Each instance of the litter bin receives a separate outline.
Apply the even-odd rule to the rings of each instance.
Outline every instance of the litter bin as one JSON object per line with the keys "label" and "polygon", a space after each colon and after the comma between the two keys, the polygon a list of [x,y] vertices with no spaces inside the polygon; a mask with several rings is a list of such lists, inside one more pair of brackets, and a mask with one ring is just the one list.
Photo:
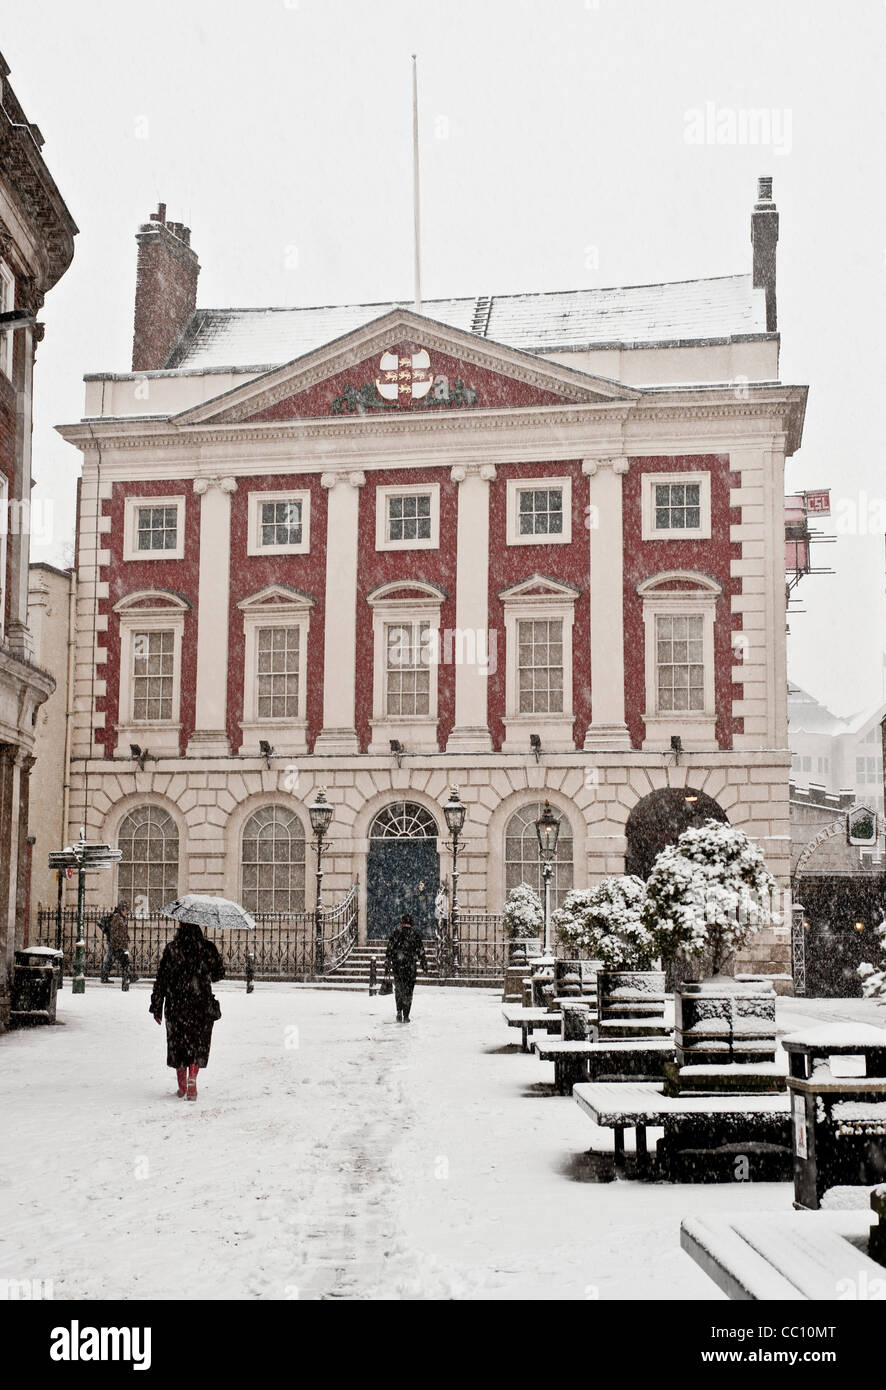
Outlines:
{"label": "litter bin", "polygon": [[61,979],[63,952],[50,947],[36,946],[15,951],[12,977],[10,1019],[11,1026],[24,1026],[56,1023],[57,992]]}
{"label": "litter bin", "polygon": [[866,1025],[849,1024],[819,1027],[790,1035],[781,1041],[791,1060],[787,1084],[791,1095],[795,1208],[819,1210],[824,1192],[836,1186],[865,1186],[886,1180],[886,1031]]}

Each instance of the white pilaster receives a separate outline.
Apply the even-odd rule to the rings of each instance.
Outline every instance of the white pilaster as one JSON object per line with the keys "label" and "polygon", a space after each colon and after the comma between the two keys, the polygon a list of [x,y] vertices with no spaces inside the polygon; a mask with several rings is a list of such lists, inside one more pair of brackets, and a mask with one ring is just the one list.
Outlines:
{"label": "white pilaster", "polygon": [[10,584],[9,601],[9,618],[6,635],[9,648],[13,654],[27,660],[33,660],[33,644],[28,627],[29,554],[31,526],[32,490],[31,483],[32,461],[33,375],[34,359],[34,330],[27,328],[22,330],[20,348],[23,365],[16,393],[15,468],[9,499],[11,504],[21,502],[22,506],[9,505],[7,515]]}
{"label": "white pilaster", "polygon": [[347,473],[324,473],[320,482],[328,492],[326,554],[326,602],[324,620],[324,661],[323,728],[314,745],[317,753],[351,754],[359,752],[355,721],[356,659],[356,612],[360,489],[365,483],[365,473],[354,471]]}
{"label": "white pilaster", "polygon": [[455,668],[455,721],[447,743],[447,752],[488,752],[493,748],[488,725],[488,679],[491,661],[499,656],[491,650],[492,635],[488,631],[489,545],[489,488],[497,473],[494,465],[454,466],[450,476],[458,485],[456,588],[456,631],[453,641],[443,650],[451,650]]}
{"label": "white pilaster", "polygon": [[227,705],[228,649],[230,578],[230,532],[231,498],[237,487],[236,479],[229,477],[197,477],[193,484],[194,491],[200,498],[200,549],[195,729],[188,742],[187,756],[230,754],[231,749],[226,727]]}
{"label": "white pilaster", "polygon": [[623,457],[585,459],[581,469],[589,479],[588,517],[590,544],[589,569],[592,721],[588,728],[584,743],[585,749],[618,749],[630,747],[630,738],[625,721],[622,477],[628,470],[628,460]]}

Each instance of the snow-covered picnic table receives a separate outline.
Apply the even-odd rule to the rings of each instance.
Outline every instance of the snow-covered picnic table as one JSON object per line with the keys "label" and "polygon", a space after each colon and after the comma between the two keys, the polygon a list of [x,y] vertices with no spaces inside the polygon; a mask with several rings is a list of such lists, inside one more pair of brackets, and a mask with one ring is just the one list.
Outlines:
{"label": "snow-covered picnic table", "polygon": [[601,1041],[570,1041],[550,1037],[543,1040],[534,1039],[532,1047],[541,1061],[554,1061],[555,1088],[562,1094],[569,1094],[575,1084],[587,1081],[602,1080],[600,1073],[617,1073],[623,1069],[638,1080],[648,1081],[664,1076],[664,1062],[674,1057],[674,1044],[670,1038],[657,1038],[635,1041],[620,1039]]}
{"label": "snow-covered picnic table", "polygon": [[502,1014],[509,1027],[521,1028],[523,1052],[529,1052],[529,1035],[536,1029],[544,1029],[548,1031],[560,1031],[562,1019],[561,1012],[551,1012],[544,1008],[538,1007],[528,1008],[518,1004],[511,1004],[502,1005]]}
{"label": "snow-covered picnic table", "polygon": [[573,1098],[598,1126],[613,1129],[616,1171],[624,1169],[624,1132],[627,1127],[635,1130],[638,1173],[649,1172],[646,1127],[663,1125],[669,1120],[710,1115],[723,1118],[737,1116],[784,1116],[786,1123],[789,1118],[789,1099],[786,1093],[758,1094],[687,1095],[673,1098],[662,1094],[659,1082],[626,1082],[622,1083],[580,1083],[573,1088]]}
{"label": "snow-covered picnic table", "polygon": [[870,1212],[860,1211],[832,1211],[684,1218],[681,1227],[681,1246],[731,1300],[823,1300],[881,1298],[886,1294],[886,1270],[864,1251],[870,1226]]}

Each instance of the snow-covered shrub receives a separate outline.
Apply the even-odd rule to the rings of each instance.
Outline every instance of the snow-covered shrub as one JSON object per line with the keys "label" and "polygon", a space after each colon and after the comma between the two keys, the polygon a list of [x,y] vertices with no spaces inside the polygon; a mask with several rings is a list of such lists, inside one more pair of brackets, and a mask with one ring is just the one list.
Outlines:
{"label": "snow-covered shrub", "polygon": [[765,925],[777,920],[772,907],[775,882],[766,868],[762,850],[739,829],[709,818],[702,826],[686,828],[675,843],[666,847],[658,856],[646,886],[644,922],[664,960],[705,959],[714,975],[719,973],[726,961]]}
{"label": "snow-covered shrub", "polygon": [[540,937],[544,930],[544,910],[540,897],[530,885],[522,883],[508,892],[503,911],[503,923],[506,934],[510,940],[526,940]]}
{"label": "snow-covered shrub", "polygon": [[601,959],[608,970],[649,970],[657,952],[652,933],[644,923],[645,884],[638,876],[610,876],[588,890],[574,890],[568,894],[562,907],[552,915],[552,924],[560,941],[570,949],[586,952],[593,958]]}
{"label": "snow-covered shrub", "polygon": [[857,972],[862,981],[862,989],[864,997],[873,998],[886,1003],[886,919],[877,927],[876,932],[880,939],[883,961],[879,968],[869,963],[863,963],[857,967]]}

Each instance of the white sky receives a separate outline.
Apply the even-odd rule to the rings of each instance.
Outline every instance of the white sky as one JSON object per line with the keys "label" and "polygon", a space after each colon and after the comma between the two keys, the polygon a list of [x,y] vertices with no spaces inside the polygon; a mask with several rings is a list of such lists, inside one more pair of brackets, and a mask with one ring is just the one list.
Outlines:
{"label": "white sky", "polygon": [[[163,199],[170,218],[190,224],[201,265],[200,306],[314,304],[408,297],[412,292],[410,52],[419,52],[421,85],[424,291],[426,297],[650,282],[749,270],[749,220],[758,174],[773,174],[781,221],[777,283],[783,380],[811,385],[804,446],[789,467],[788,487],[829,486],[845,532],[850,513],[861,521],[818,555],[837,575],[807,578],[800,587],[804,612],[791,618],[790,675],[842,714],[873,704],[883,692],[886,395],[882,328],[886,306],[886,4],[881,0],[746,0],[739,6],[691,0],[196,0],[6,0],[0,42],[17,96],[45,136],[44,156],[80,228],[73,265],[44,308],[47,336],[38,353],[34,471],[37,497],[53,500],[53,535],[33,556],[61,563],[72,536],[78,453],[55,436],[52,425],[81,417],[83,372],[129,369],[137,227]],[[719,108],[765,108],[777,113],[778,147],[686,144],[686,113],[711,101]]]}

